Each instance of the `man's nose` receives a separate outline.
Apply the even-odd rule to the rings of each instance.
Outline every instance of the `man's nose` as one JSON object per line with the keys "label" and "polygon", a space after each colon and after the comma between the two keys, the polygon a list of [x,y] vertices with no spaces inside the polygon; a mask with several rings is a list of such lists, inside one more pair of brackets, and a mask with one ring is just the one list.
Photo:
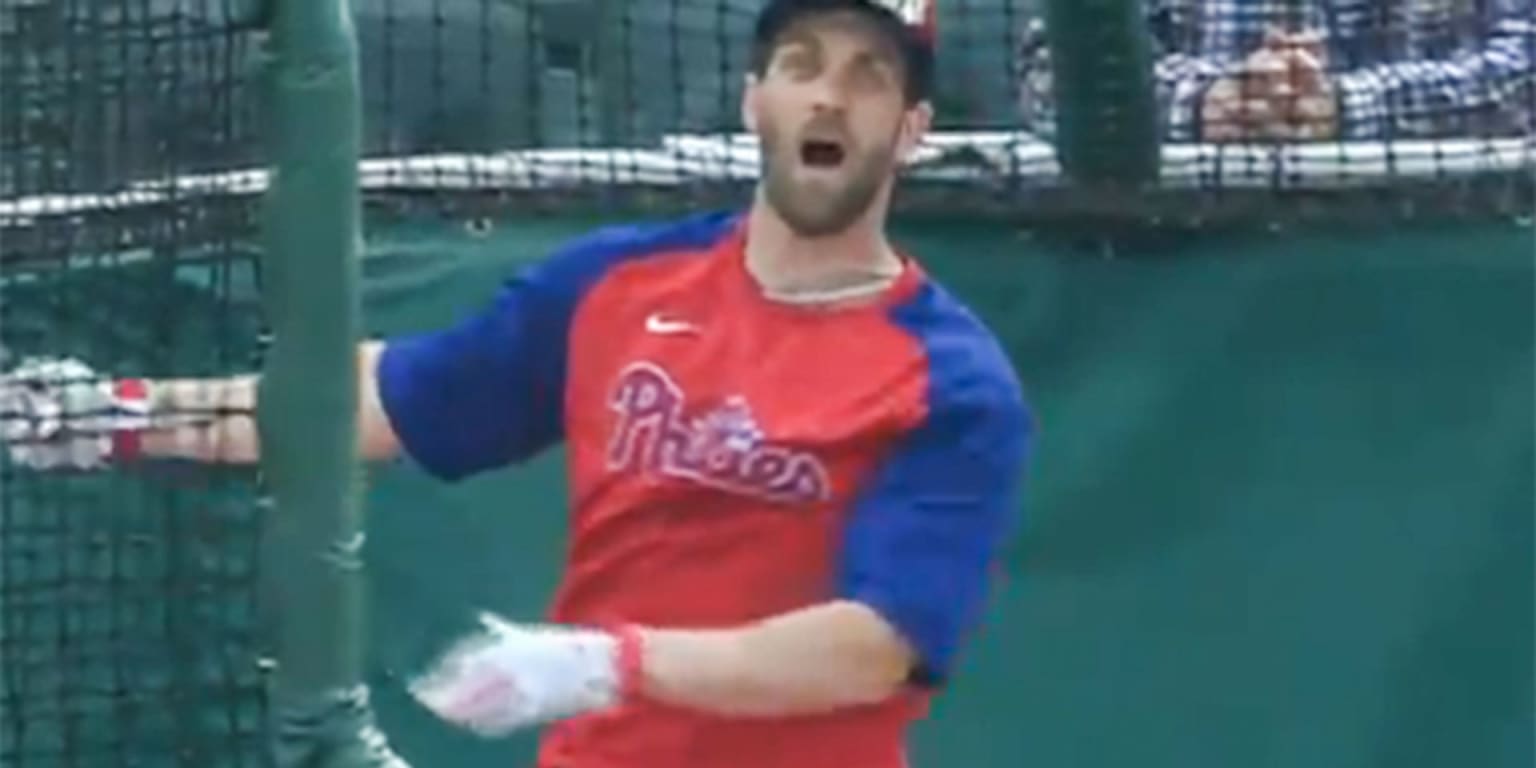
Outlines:
{"label": "man's nose", "polygon": [[817,112],[835,112],[843,110],[846,106],[847,101],[846,90],[835,76],[828,74],[816,78],[808,85],[812,89],[811,102],[813,110]]}

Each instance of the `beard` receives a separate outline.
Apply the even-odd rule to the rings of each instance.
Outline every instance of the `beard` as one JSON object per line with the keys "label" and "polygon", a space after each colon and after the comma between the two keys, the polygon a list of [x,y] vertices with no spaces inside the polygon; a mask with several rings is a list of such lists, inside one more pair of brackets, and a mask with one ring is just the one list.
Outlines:
{"label": "beard", "polygon": [[889,177],[894,164],[894,138],[888,145],[857,152],[845,146],[845,155],[836,169],[828,173],[796,175],[802,165],[799,140],[785,141],[782,132],[764,125],[761,157],[764,194],[767,202],[785,223],[799,236],[810,238],[831,236],[844,231],[866,214]]}

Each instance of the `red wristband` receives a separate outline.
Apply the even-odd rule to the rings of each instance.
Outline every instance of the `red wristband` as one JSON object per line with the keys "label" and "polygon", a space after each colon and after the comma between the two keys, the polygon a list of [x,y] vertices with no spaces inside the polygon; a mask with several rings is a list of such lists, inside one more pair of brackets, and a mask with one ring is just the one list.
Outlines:
{"label": "red wristband", "polygon": [[[142,440],[140,431],[136,429],[122,429],[111,432],[111,457],[113,461],[130,462],[139,459],[142,455]],[[114,396],[119,403],[135,402],[147,410],[149,395],[148,381],[142,379],[122,379],[114,382],[113,389]]]}
{"label": "red wristband", "polygon": [[617,665],[621,700],[628,701],[639,697],[642,693],[644,676],[643,661],[643,637],[639,627],[632,625],[620,625],[611,631],[618,642],[617,653]]}

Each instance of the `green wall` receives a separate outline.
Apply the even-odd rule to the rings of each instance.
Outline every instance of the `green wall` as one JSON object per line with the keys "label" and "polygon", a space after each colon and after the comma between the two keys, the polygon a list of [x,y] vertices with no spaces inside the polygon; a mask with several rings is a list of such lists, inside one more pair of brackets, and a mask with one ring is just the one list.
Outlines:
{"label": "green wall", "polygon": [[[1013,355],[1042,423],[1023,534],[1008,553],[1007,579],[952,688],[915,735],[915,768],[1259,766],[1292,767],[1530,766],[1532,747],[1533,298],[1532,231],[1511,225],[1214,236],[1142,247],[1056,242],[999,228],[921,224],[901,231],[903,242],[989,321]],[[404,700],[396,674],[418,663],[483,606],[524,618],[538,617],[556,580],[563,550],[564,480],[558,455],[533,465],[447,488],[404,466],[376,471],[368,502],[375,681],[382,721],[403,757],[433,768],[528,764],[530,738],[495,744],[452,733]],[[504,275],[595,220],[503,221],[481,236],[453,223],[396,220],[371,223],[366,270],[368,329],[382,334],[447,323],[490,295]]]}

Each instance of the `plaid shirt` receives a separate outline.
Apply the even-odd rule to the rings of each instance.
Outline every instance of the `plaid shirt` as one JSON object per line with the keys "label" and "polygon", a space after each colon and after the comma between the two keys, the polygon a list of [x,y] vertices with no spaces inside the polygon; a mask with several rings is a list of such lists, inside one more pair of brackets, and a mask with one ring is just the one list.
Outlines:
{"label": "plaid shirt", "polygon": [[[1208,87],[1258,47],[1268,27],[1321,31],[1339,108],[1339,136],[1344,139],[1413,138],[1533,134],[1536,130],[1536,0],[1146,0],[1154,42],[1156,91],[1168,141],[1198,141],[1200,105]],[[1048,136],[1055,132],[1049,60],[1041,21],[1035,19],[1023,35],[1019,58],[1022,106],[1027,127]]]}

